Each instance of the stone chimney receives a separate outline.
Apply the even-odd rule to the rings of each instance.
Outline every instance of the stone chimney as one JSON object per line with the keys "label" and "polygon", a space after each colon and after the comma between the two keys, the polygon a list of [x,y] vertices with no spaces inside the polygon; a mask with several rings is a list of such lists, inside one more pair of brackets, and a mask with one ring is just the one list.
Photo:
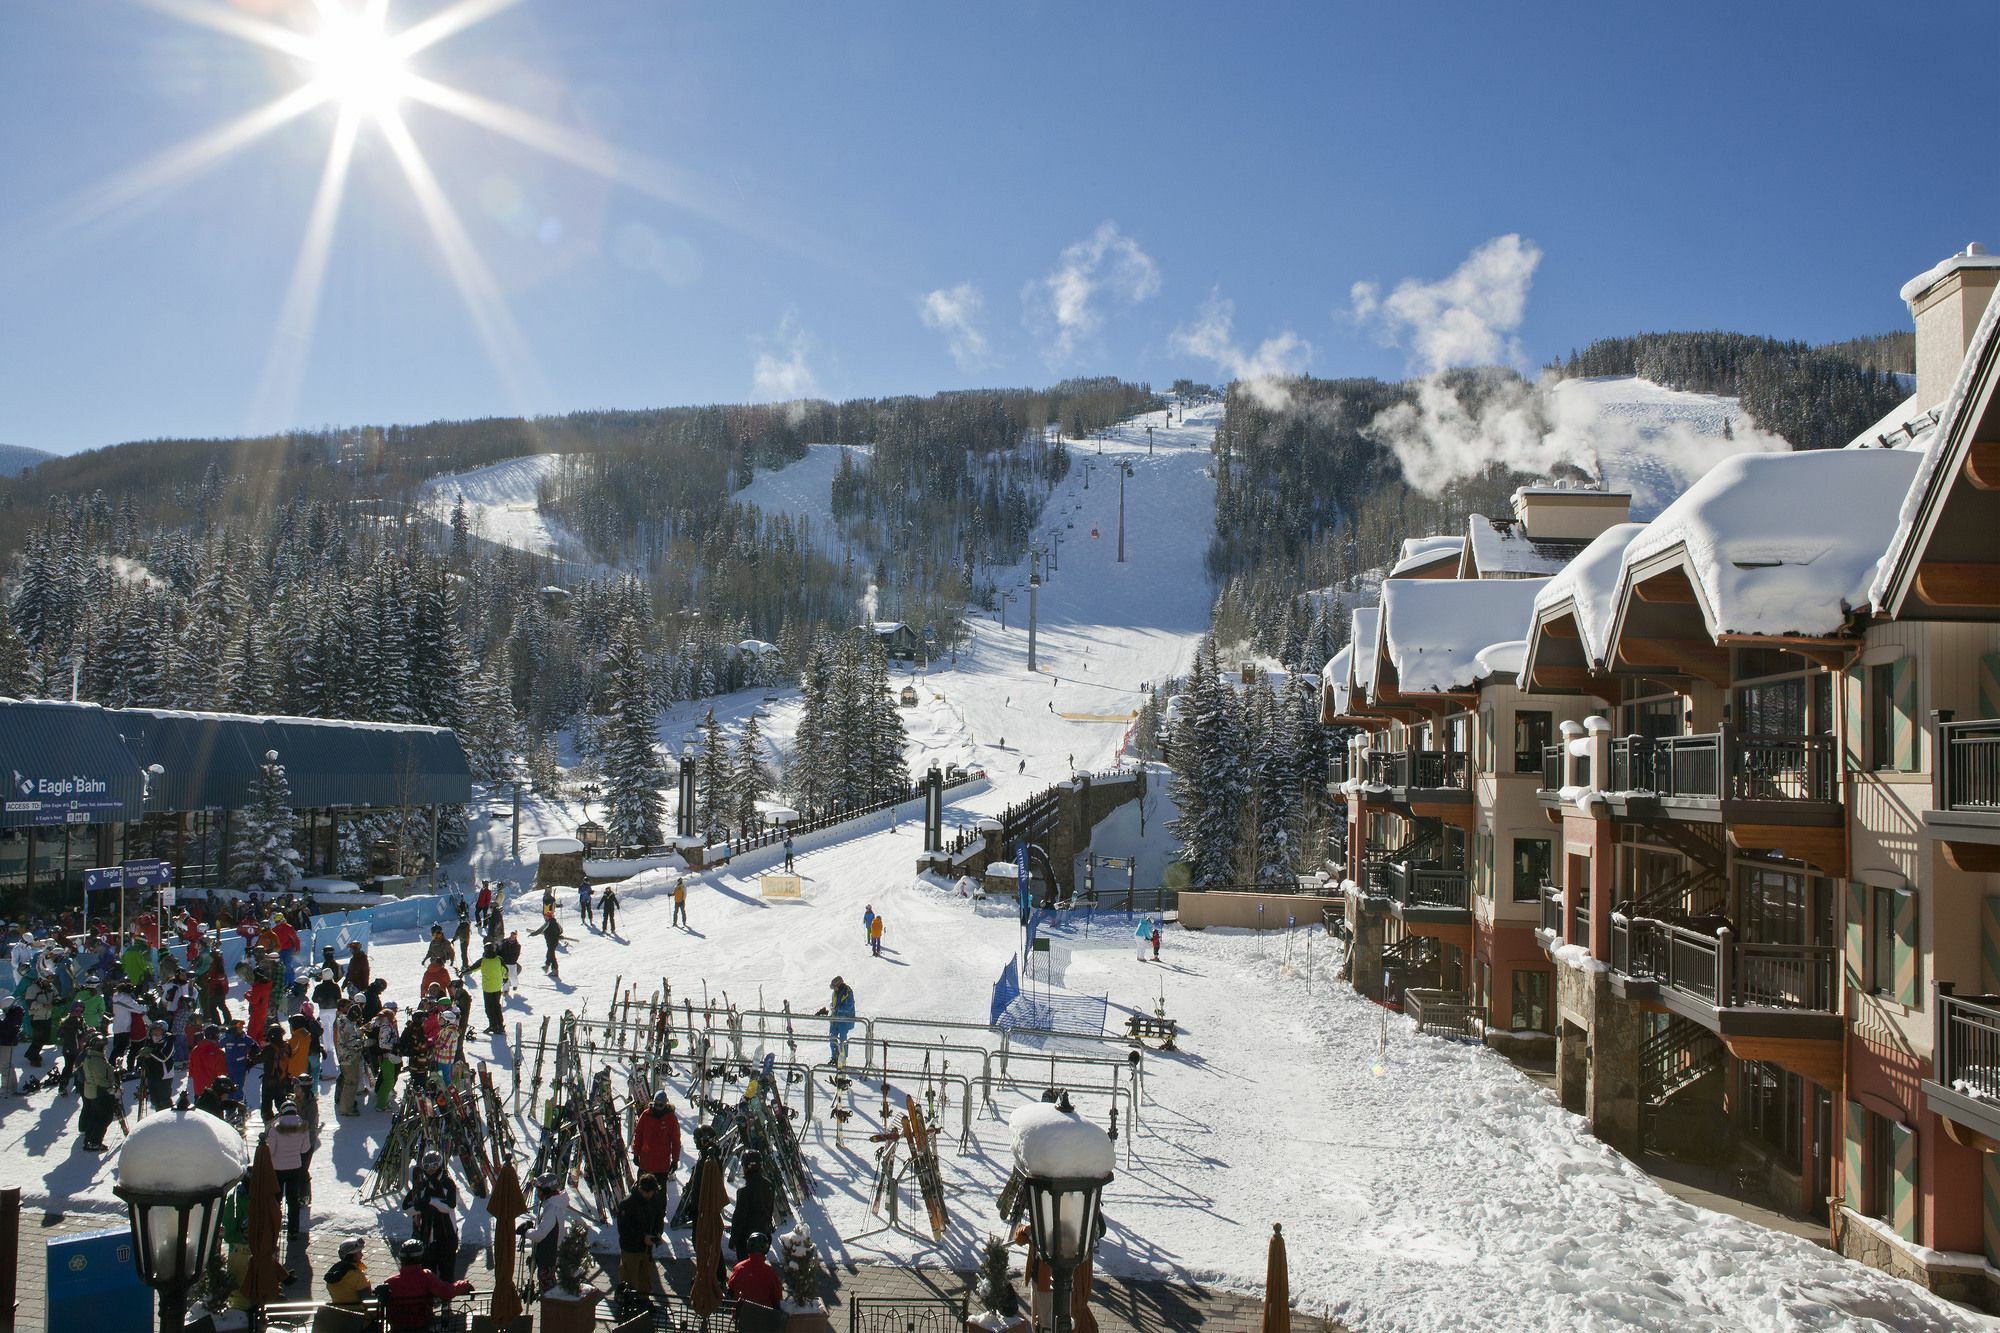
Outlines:
{"label": "stone chimney", "polygon": [[1982,244],[1974,243],[1903,285],[1901,296],[1912,312],[1915,328],[1916,406],[1925,409],[1938,405],[1946,397],[1968,349],[1972,335],[2000,279],[2000,256],[1989,255]]}

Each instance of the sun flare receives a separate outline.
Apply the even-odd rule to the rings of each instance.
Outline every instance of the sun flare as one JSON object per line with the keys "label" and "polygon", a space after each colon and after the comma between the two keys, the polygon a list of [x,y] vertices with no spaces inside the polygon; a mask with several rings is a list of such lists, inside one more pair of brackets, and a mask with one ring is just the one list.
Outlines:
{"label": "sun flare", "polygon": [[321,25],[311,40],[309,60],[317,87],[344,112],[380,117],[393,113],[409,87],[410,77],[403,50],[388,36],[380,7],[372,5],[358,15],[331,5],[324,7]]}

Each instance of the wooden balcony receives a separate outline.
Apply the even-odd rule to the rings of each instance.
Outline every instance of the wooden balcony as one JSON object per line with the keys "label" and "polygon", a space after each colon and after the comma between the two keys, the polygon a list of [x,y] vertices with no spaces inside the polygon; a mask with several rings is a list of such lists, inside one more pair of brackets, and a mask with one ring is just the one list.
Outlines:
{"label": "wooden balcony", "polygon": [[1773,851],[1808,863],[1829,876],[1840,877],[1847,873],[1847,845],[1839,778],[1839,751],[1830,735],[1746,736],[1726,727],[1714,733],[1656,738],[1629,736],[1611,740],[1604,786],[1605,800],[1614,818],[1644,821],[1679,820],[1725,824],[1730,842],[1741,849]]}
{"label": "wooden balcony", "polygon": [[1485,1011],[1462,992],[1422,988],[1405,989],[1403,1000],[1403,1012],[1414,1020],[1420,1032],[1428,1035],[1475,1041],[1483,1039],[1487,1022]]}
{"label": "wooden balcony", "polygon": [[1540,916],[1536,937],[1546,951],[1564,943],[1564,896],[1562,888],[1544,883],[1540,893]]}
{"label": "wooden balcony", "polygon": [[1470,923],[1469,879],[1465,869],[1446,869],[1431,861],[1409,862],[1390,862],[1382,867],[1381,892],[1392,914],[1407,922],[1447,924]]}
{"label": "wooden balcony", "polygon": [[1370,753],[1367,780],[1372,785],[1387,791],[1378,799],[1416,818],[1441,818],[1469,827],[1472,811],[1471,757],[1463,751],[1405,750]]}
{"label": "wooden balcony", "polygon": [[1839,949],[1833,946],[1739,941],[1720,917],[1671,922],[1613,912],[1610,935],[1613,990],[1628,999],[1654,1004],[1718,1034],[1738,1059],[1772,1061],[1825,1086],[1838,1086],[1841,1064],[1842,1019]]}
{"label": "wooden balcony", "polygon": [[1947,859],[1960,870],[1975,873],[2000,872],[2000,720],[1954,722],[1949,711],[1934,713],[1933,808],[1924,814],[1926,829],[1943,843]]}
{"label": "wooden balcony", "polygon": [[1932,1075],[1920,1084],[1931,1110],[1944,1120],[1950,1137],[1966,1145],[1987,1151],[2000,1151],[2000,996],[1956,996],[1952,982],[1939,982],[1934,985]]}

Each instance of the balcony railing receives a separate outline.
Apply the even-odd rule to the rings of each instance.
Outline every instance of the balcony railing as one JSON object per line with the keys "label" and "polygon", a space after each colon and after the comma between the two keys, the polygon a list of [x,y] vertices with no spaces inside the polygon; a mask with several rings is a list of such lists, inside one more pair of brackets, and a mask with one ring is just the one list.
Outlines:
{"label": "balcony railing", "polygon": [[1716,733],[1655,738],[1632,736],[1612,739],[1606,786],[1609,791],[1648,791],[1661,798],[1727,799],[1749,801],[1834,801],[1837,753],[1831,736],[1744,736],[1726,728]]}
{"label": "balcony railing", "polygon": [[1391,788],[1446,789],[1470,789],[1470,757],[1462,751],[1406,750],[1393,752],[1376,752],[1369,755],[1370,782]]}
{"label": "balcony railing", "polygon": [[1558,791],[1565,785],[1565,747],[1559,743],[1542,747],[1542,772],[1541,789],[1547,791]]}
{"label": "balcony railing", "polygon": [[1703,1001],[1714,1008],[1763,1008],[1829,1014],[1838,1012],[1838,950],[1831,946],[1734,941],[1728,926],[1710,926],[1707,919],[1688,925],[1613,915],[1612,967],[1628,976],[1653,981]]}
{"label": "balcony railing", "polygon": [[1543,884],[1541,892],[1540,927],[1553,934],[1558,943],[1564,938],[1564,910],[1563,891],[1557,886]]}
{"label": "balcony railing", "polygon": [[2000,996],[1954,996],[1948,983],[1939,983],[1935,1018],[1933,1058],[1936,1082],[1967,1097],[1995,1101],[1995,1112],[2000,1114]]}
{"label": "balcony railing", "polygon": [[1420,1032],[1435,1036],[1478,1040],[1485,1034],[1486,1011],[1461,992],[1421,988],[1406,989],[1403,998],[1404,1012],[1414,1020]]}
{"label": "balcony railing", "polygon": [[1329,763],[1328,780],[1330,785],[1337,786],[1345,784],[1349,780],[1350,762],[1350,753],[1343,750],[1331,756]]}
{"label": "balcony railing", "polygon": [[1939,809],[1973,813],[2000,813],[2000,720],[1956,722],[1941,720],[1937,726],[1938,758],[1935,764],[1936,804]]}
{"label": "balcony railing", "polygon": [[1402,908],[1428,911],[1469,910],[1468,876],[1466,870],[1441,868],[1436,862],[1392,863],[1384,867],[1383,885],[1388,898]]}

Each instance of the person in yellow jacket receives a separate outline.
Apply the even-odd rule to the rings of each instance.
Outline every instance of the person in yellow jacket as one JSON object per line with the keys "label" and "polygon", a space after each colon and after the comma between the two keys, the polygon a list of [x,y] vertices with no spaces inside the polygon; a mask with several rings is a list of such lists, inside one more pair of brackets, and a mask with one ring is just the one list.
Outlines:
{"label": "person in yellow jacket", "polygon": [[686,905],[686,889],[684,877],[677,879],[672,895],[673,909],[670,926],[687,926]]}
{"label": "person in yellow jacket", "polygon": [[361,1306],[372,1292],[372,1284],[365,1265],[363,1240],[356,1238],[342,1242],[337,1253],[337,1262],[323,1274],[330,1304],[343,1306]]}
{"label": "person in yellow jacket", "polygon": [[488,1034],[498,1035],[503,1033],[504,1027],[501,998],[508,979],[506,966],[500,956],[498,947],[490,942],[484,946],[480,962],[471,970],[478,973],[483,1000]]}
{"label": "person in yellow jacket", "polygon": [[881,953],[882,940],[885,929],[885,917],[878,913],[870,921],[868,925],[868,936],[872,954],[879,957]]}

